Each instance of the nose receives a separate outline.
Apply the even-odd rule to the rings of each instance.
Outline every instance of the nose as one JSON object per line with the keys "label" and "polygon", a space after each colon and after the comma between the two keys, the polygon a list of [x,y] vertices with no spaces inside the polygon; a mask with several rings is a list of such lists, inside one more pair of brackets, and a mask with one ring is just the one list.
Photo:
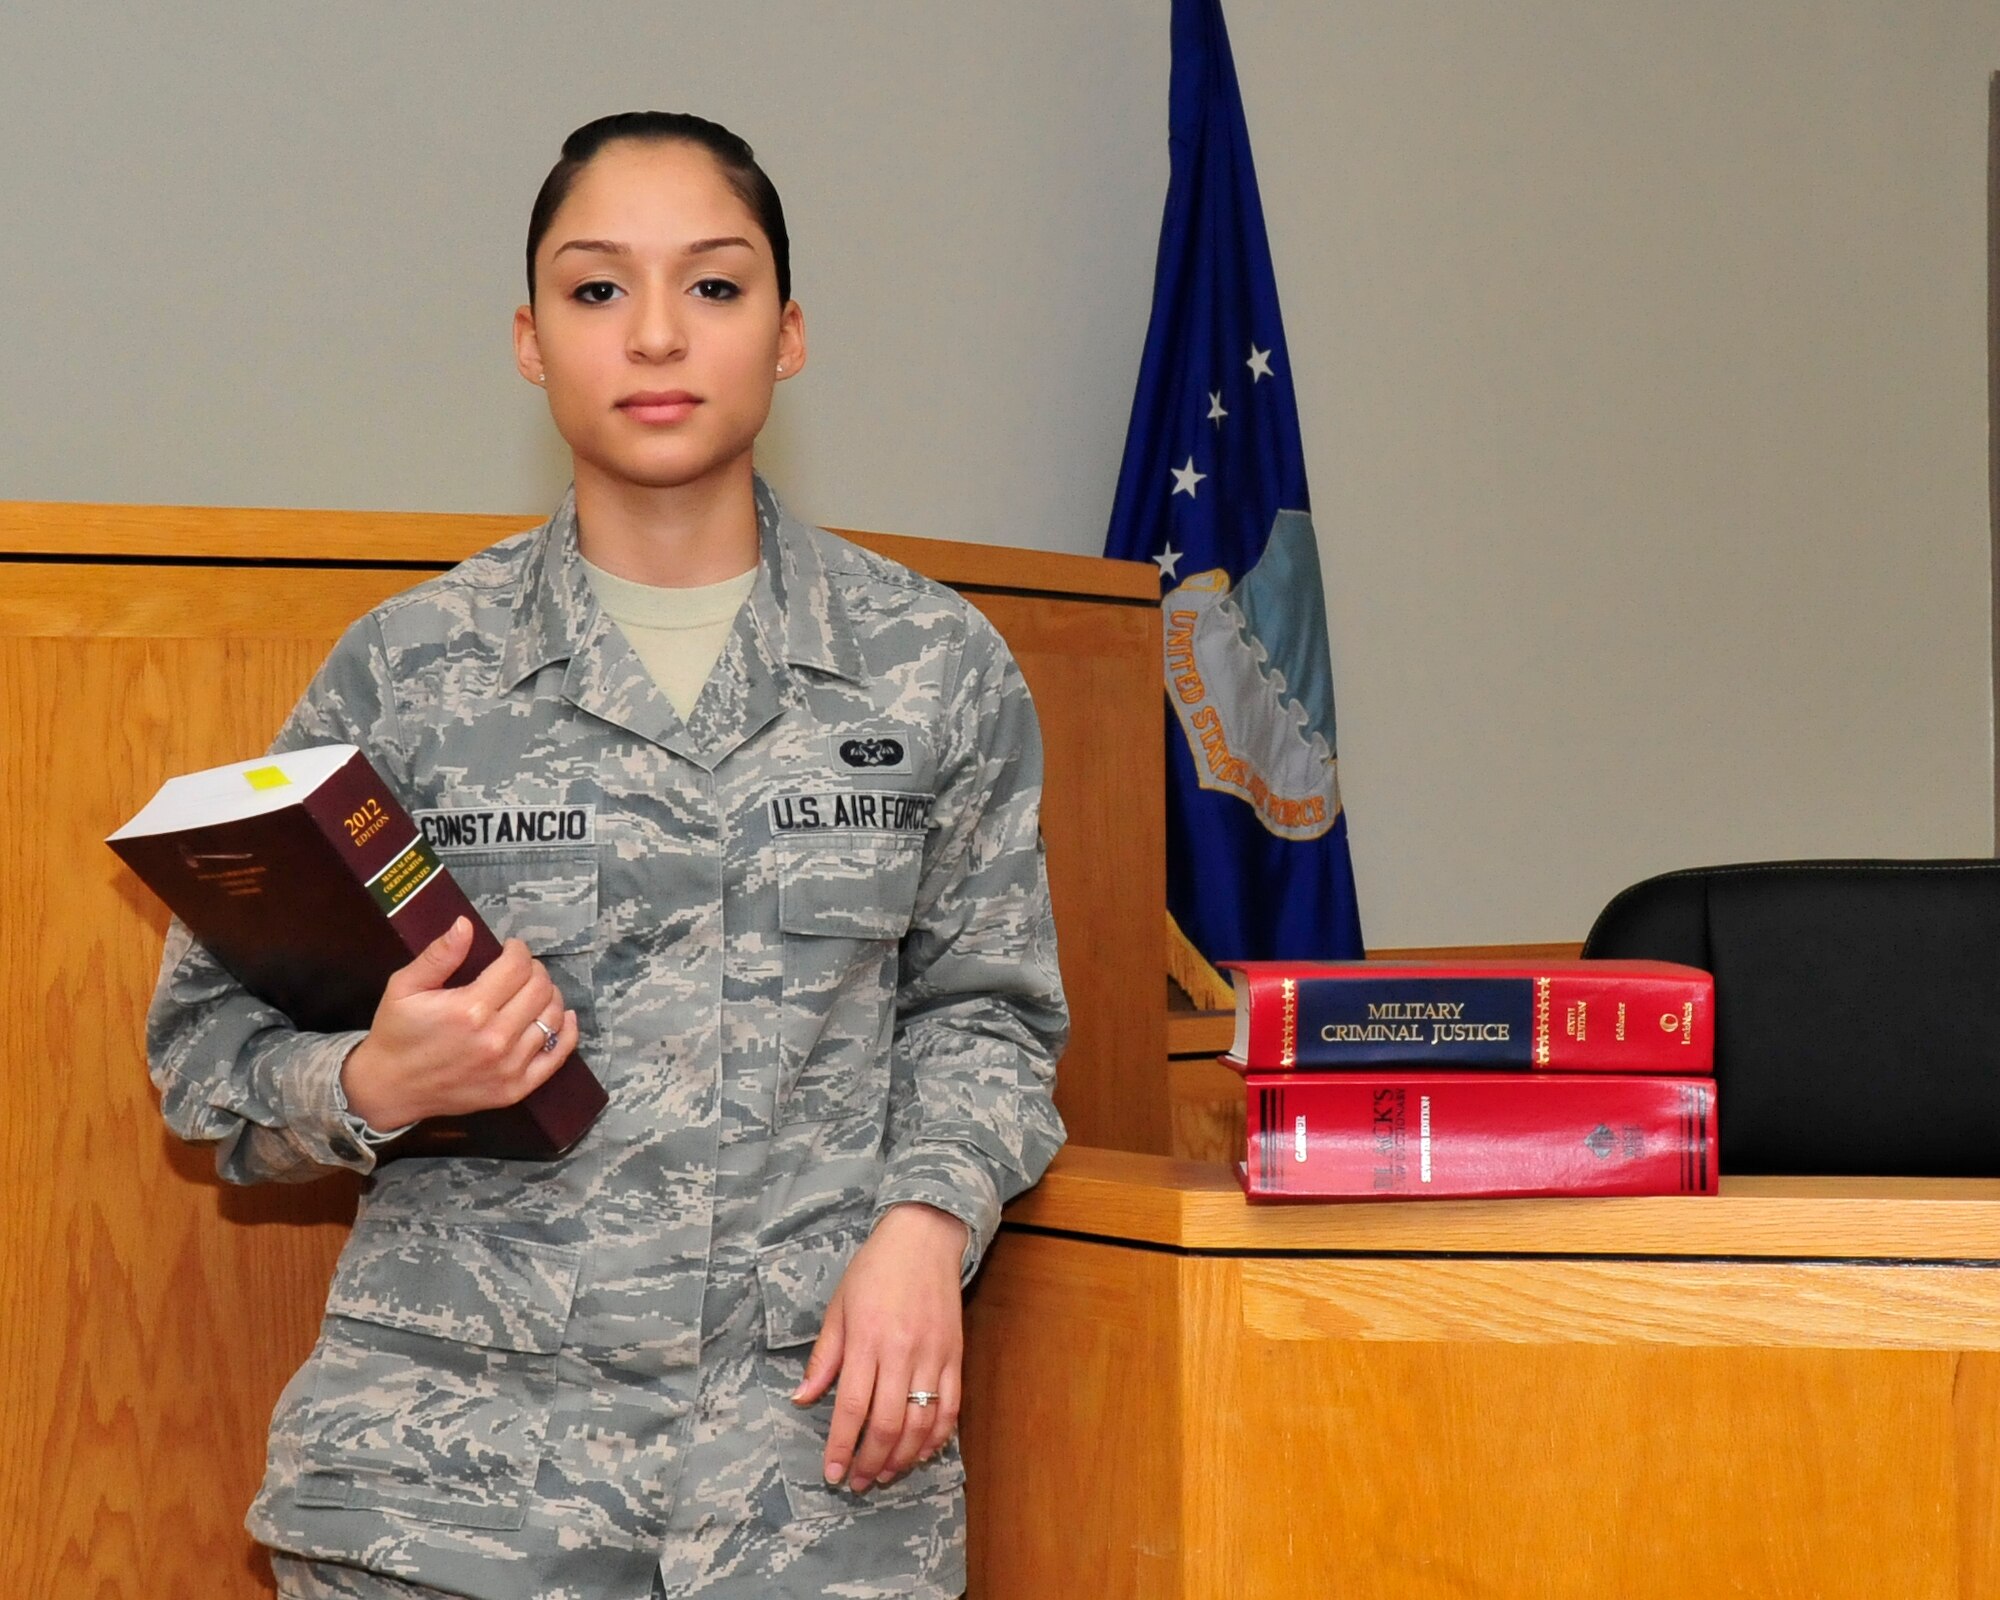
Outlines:
{"label": "nose", "polygon": [[628,332],[628,355],[632,360],[655,363],[671,360],[685,352],[685,328],[679,296],[662,285],[650,284],[633,295],[633,313]]}

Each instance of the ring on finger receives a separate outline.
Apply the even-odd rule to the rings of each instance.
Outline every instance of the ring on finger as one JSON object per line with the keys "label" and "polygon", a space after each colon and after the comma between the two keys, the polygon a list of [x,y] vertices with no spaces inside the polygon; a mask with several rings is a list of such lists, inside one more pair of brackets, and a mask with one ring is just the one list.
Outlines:
{"label": "ring on finger", "polygon": [[539,1048],[542,1054],[551,1052],[557,1047],[559,1036],[558,1030],[553,1029],[539,1018],[531,1019],[534,1026],[545,1036]]}
{"label": "ring on finger", "polygon": [[939,1398],[937,1391],[921,1390],[914,1390],[909,1392],[908,1397],[909,1403],[921,1407],[928,1407],[936,1403]]}

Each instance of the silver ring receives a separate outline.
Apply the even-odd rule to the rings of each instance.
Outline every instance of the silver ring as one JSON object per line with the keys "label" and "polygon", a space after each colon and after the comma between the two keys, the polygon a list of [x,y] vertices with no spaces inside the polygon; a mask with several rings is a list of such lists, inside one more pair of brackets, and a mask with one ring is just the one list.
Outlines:
{"label": "silver ring", "polygon": [[550,1053],[557,1047],[559,1036],[558,1031],[552,1029],[539,1018],[531,1019],[534,1026],[540,1029],[544,1036],[540,1049],[540,1053]]}
{"label": "silver ring", "polygon": [[909,1391],[908,1398],[910,1403],[922,1407],[927,1407],[935,1403],[939,1397],[938,1392],[922,1390]]}

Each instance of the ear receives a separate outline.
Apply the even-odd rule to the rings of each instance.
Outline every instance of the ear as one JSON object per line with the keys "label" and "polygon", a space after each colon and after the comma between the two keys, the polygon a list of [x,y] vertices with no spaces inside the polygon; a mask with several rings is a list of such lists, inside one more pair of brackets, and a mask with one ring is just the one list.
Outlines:
{"label": "ear", "polygon": [[776,361],[781,370],[777,380],[783,381],[792,377],[806,365],[807,353],[803,312],[796,301],[787,301],[781,315]]}
{"label": "ear", "polygon": [[513,315],[513,336],[518,370],[524,378],[540,387],[545,376],[545,370],[539,346],[533,310],[530,305],[521,305]]}

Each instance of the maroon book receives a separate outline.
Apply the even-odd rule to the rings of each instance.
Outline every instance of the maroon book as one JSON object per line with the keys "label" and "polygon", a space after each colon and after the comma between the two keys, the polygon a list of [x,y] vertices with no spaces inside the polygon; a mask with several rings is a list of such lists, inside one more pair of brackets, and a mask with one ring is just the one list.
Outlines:
{"label": "maroon book", "polygon": [[[500,955],[500,943],[362,752],[338,744],[261,758],[173,778],[107,843],[249,992],[282,1010],[301,1031],[333,1032],[368,1028],[389,977],[464,915],[473,925],[473,944],[448,986],[467,984]],[[582,1137],[607,1103],[607,1094],[579,1054],[573,1052],[551,1078],[515,1106],[423,1121],[381,1148],[379,1157],[457,1155],[533,1160],[557,1157]]]}
{"label": "maroon book", "polygon": [[1247,1159],[1238,1173],[1252,1201],[1296,1199],[1714,1194],[1718,1188],[1715,1084],[1711,1077],[1471,1072],[1297,1073],[1253,1075],[1247,1079]]}

